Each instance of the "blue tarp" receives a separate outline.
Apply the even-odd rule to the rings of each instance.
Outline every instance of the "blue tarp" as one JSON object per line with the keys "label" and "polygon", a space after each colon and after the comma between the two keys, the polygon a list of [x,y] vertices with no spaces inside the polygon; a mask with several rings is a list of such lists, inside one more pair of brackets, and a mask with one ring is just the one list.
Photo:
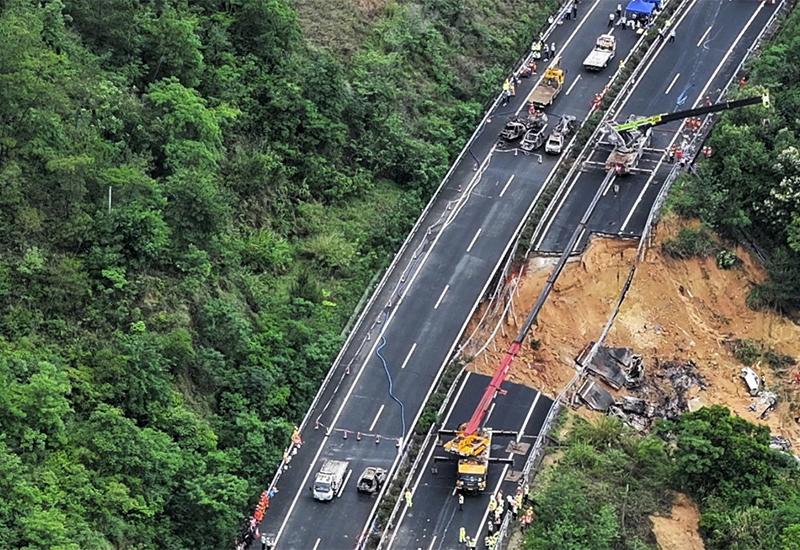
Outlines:
{"label": "blue tarp", "polygon": [[628,4],[626,10],[629,14],[644,15],[649,15],[653,12],[655,5],[645,0],[631,0]]}

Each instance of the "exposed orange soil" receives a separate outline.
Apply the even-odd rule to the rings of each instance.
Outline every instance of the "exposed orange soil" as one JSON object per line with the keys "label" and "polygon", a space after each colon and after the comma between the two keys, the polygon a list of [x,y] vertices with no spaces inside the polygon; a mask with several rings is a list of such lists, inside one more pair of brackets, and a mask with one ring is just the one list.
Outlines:
{"label": "exposed orange soil", "polygon": [[[789,320],[773,313],[750,310],[744,301],[751,286],[765,278],[764,269],[744,248],[737,248],[735,252],[742,261],[741,267],[729,270],[718,269],[714,258],[678,260],[663,255],[661,243],[678,230],[683,222],[668,217],[660,225],[653,245],[638,268],[632,285],[606,341],[607,345],[630,347],[645,357],[646,375],[653,374],[656,360],[693,360],[709,387],[700,393],[694,405],[721,403],[750,421],[759,421],[748,408],[752,401],[739,377],[742,366],[731,354],[726,342],[734,338],[748,338],[761,341],[794,358],[800,358],[800,327]],[[574,374],[574,358],[586,344],[599,336],[623,285],[634,257],[636,242],[596,237],[580,260],[567,264],[540,316],[539,325],[527,339],[511,373],[511,380],[540,388],[552,395],[558,393]],[[779,394],[780,403],[765,421],[774,433],[790,438],[796,450],[800,450],[800,430],[792,418],[800,414],[800,393],[792,380],[796,367],[780,380],[767,365],[755,365],[754,370],[765,377],[768,387]],[[517,322],[521,322],[534,301],[552,268],[540,259],[530,265],[515,301]],[[518,329],[512,320],[506,327],[506,335],[496,338],[497,349],[474,361],[469,368],[485,373],[491,372]],[[539,350],[531,349],[534,339],[541,342]]]}
{"label": "exposed orange soil", "polygon": [[698,531],[698,526],[700,515],[697,505],[686,495],[678,492],[669,517],[651,516],[652,530],[657,542],[658,547],[662,550],[704,550],[704,543]]}

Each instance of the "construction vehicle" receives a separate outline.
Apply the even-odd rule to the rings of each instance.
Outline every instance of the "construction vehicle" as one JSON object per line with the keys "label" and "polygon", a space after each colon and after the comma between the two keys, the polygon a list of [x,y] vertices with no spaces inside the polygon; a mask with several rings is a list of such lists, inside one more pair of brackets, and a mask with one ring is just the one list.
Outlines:
{"label": "construction vehicle", "polygon": [[598,37],[594,47],[583,62],[583,66],[588,70],[593,70],[598,71],[606,68],[615,55],[616,47],[616,38],[610,34],[603,34]]}
{"label": "construction vehicle", "polygon": [[564,85],[565,79],[566,71],[558,66],[558,57],[554,62],[552,66],[547,68],[540,83],[533,89],[528,97],[528,102],[533,104],[537,108],[542,109],[552,104],[555,99],[559,94]]}
{"label": "construction vehicle", "polygon": [[359,477],[356,485],[358,492],[370,494],[377,492],[381,487],[385,481],[387,472],[385,469],[376,467],[367,467]]}
{"label": "construction vehicle", "polygon": [[760,104],[768,108],[770,103],[768,92],[763,95],[718,103],[681,111],[660,114],[647,117],[629,116],[625,122],[609,124],[606,128],[606,135],[613,148],[606,161],[604,166],[607,171],[614,170],[618,176],[634,172],[643,153],[650,145],[652,128],[674,121],[694,117],[698,117],[712,113],[751,105]]}
{"label": "construction vehicle", "polygon": [[576,120],[574,116],[570,116],[564,115],[551,133],[545,145],[545,152],[551,154],[560,154],[562,151],[568,137],[574,132],[576,125]]}
{"label": "construction vehicle", "polygon": [[325,460],[315,478],[312,488],[314,499],[321,501],[329,501],[339,494],[346,480],[346,476],[349,470],[349,462],[340,460]]}

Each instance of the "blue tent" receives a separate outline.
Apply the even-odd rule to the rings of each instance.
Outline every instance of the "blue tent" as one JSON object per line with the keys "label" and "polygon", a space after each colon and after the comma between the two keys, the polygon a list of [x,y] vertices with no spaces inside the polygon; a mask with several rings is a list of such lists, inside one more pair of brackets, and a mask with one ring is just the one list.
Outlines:
{"label": "blue tent", "polygon": [[628,4],[625,11],[629,14],[642,15],[649,15],[653,12],[655,5],[645,0],[631,0]]}

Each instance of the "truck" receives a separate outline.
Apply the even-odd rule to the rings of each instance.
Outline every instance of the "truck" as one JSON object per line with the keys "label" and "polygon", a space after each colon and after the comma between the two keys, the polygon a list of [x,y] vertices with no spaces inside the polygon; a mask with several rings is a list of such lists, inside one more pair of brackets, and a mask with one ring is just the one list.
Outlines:
{"label": "truck", "polygon": [[615,55],[616,45],[616,38],[610,34],[602,34],[597,39],[594,47],[583,62],[583,67],[589,70],[599,71],[606,68]]}
{"label": "truck", "polygon": [[545,152],[551,154],[560,154],[562,151],[567,139],[574,131],[576,125],[574,116],[570,116],[564,115],[549,136],[545,144]]}
{"label": "truck", "polygon": [[541,109],[551,105],[562,89],[565,79],[566,71],[556,65],[546,68],[542,79],[538,85],[532,90],[528,98],[528,102]]}
{"label": "truck", "polygon": [[488,467],[490,460],[489,452],[490,453],[492,433],[490,429],[484,429],[479,431],[478,436],[473,442],[475,448],[471,450],[471,455],[462,457],[458,460],[457,469],[456,487],[460,491],[466,494],[475,494],[486,490]]}
{"label": "truck", "polygon": [[327,459],[323,463],[319,471],[316,475],[312,489],[314,499],[321,501],[330,501],[338,494],[346,479],[346,475],[349,469],[349,462],[340,460],[331,460]]}
{"label": "truck", "polygon": [[610,124],[606,129],[608,141],[613,147],[604,165],[607,171],[614,170],[617,175],[629,174],[637,170],[637,165],[645,149],[650,147],[652,128],[671,122],[688,118],[697,117],[721,111],[759,104],[768,109],[771,105],[768,91],[761,95],[735,100],[728,100],[713,104],[686,110],[643,117],[631,114],[624,122]]}

